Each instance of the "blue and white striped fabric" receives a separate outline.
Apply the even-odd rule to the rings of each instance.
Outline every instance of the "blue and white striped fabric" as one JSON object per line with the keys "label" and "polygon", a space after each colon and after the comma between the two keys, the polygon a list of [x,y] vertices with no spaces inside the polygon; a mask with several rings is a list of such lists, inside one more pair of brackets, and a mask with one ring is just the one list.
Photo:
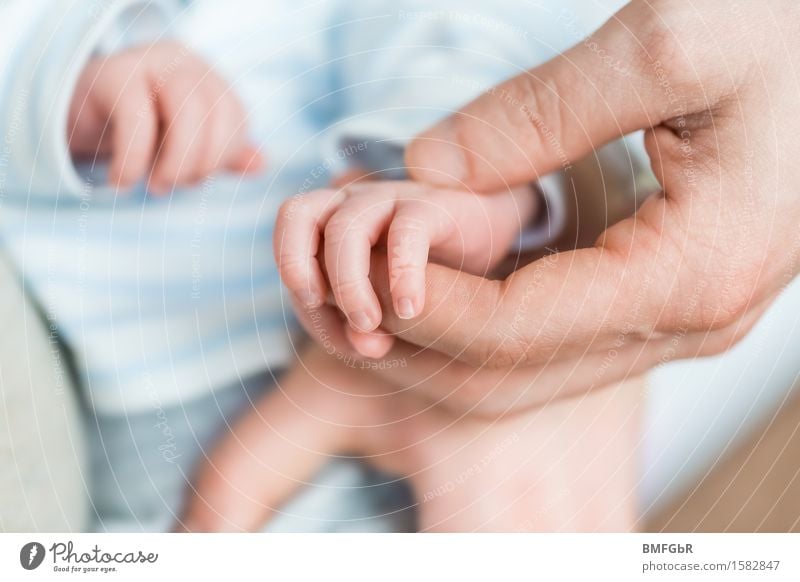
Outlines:
{"label": "blue and white striped fabric", "polygon": [[[32,293],[39,300],[52,325],[72,351],[90,401],[100,412],[119,413],[181,402],[260,371],[286,366],[293,348],[270,242],[277,207],[288,195],[324,185],[343,160],[334,150],[340,139],[406,139],[504,77],[545,60],[575,40],[552,25],[563,3],[467,2],[462,0],[354,2],[335,0],[274,0],[269,2],[201,0],[186,3],[109,0],[13,0],[0,7],[0,16],[11,15],[20,22],[3,41],[2,65],[7,78],[2,93],[3,130],[13,145],[0,161],[2,197],[0,233]],[[66,110],[75,80],[92,50],[114,51],[133,37],[140,41],[143,29],[153,40],[168,34],[181,38],[219,68],[242,97],[250,113],[253,140],[262,145],[270,161],[270,173],[253,180],[216,176],[197,187],[160,199],[137,192],[120,196],[103,187],[101,167],[78,173],[69,160],[64,134]],[[151,12],[162,6],[160,24]]]}
{"label": "blue and white striped fabric", "polygon": [[[164,403],[192,397],[235,377],[286,364],[291,354],[278,277],[272,260],[271,232],[279,197],[266,181],[242,183],[220,177],[209,179],[199,191],[180,192],[167,199],[156,201],[142,197],[121,200],[110,207],[89,202],[58,205],[56,212],[29,208],[24,220],[4,228],[4,239],[21,266],[24,275],[51,320],[75,354],[77,367],[85,382],[92,403],[101,409],[135,409],[152,405],[154,397]],[[283,197],[286,186],[278,190]]]}

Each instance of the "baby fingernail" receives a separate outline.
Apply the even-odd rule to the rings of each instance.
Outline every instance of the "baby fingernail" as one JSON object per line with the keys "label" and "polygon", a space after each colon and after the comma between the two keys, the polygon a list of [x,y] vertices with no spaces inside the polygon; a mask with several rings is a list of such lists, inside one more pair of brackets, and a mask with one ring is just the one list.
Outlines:
{"label": "baby fingernail", "polygon": [[396,307],[396,311],[399,318],[403,319],[411,319],[416,315],[413,303],[410,298],[400,298],[397,302]]}
{"label": "baby fingernail", "polygon": [[365,331],[371,331],[374,327],[373,323],[370,317],[363,311],[358,311],[350,314],[349,319],[354,326],[360,330]]}
{"label": "baby fingernail", "polygon": [[309,308],[313,308],[318,307],[321,303],[319,296],[315,293],[310,291],[304,290],[296,292],[296,296],[298,300],[304,307]]}

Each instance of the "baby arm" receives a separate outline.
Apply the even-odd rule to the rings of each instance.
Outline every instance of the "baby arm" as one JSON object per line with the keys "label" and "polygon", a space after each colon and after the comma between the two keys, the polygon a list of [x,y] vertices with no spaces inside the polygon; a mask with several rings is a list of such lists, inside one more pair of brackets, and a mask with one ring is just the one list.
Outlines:
{"label": "baby arm", "polygon": [[258,152],[247,142],[245,112],[229,86],[205,63],[181,45],[173,42],[160,43],[121,51],[112,55],[95,57],[86,66],[80,76],[71,103],[68,121],[68,140],[72,155],[81,158],[110,157],[109,180],[114,186],[125,189],[149,174],[149,191],[163,193],[174,187],[196,183],[216,170],[247,172],[261,170],[262,162]]}

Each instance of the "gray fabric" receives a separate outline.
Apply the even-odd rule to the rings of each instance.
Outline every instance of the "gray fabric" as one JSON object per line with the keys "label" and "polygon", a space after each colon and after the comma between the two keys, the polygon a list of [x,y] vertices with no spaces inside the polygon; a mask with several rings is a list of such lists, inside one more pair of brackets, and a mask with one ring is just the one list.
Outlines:
{"label": "gray fabric", "polygon": [[[247,408],[273,384],[267,374],[229,387],[179,406],[164,408],[154,401],[152,411],[131,415],[89,415],[87,430],[89,436],[92,464],[92,498],[95,514],[95,531],[169,531],[180,513],[189,482],[206,451],[242,410]],[[408,531],[412,526],[413,512],[402,510],[410,505],[408,491],[400,484],[380,485],[386,478],[351,460],[335,460],[318,475],[314,485],[296,496],[270,524],[268,531],[303,531],[307,532],[348,531]]]}
{"label": "gray fabric", "polygon": [[27,301],[16,275],[4,258],[0,257],[0,371],[0,532],[83,531],[87,526],[87,494],[81,469],[86,463],[74,388],[56,338],[31,303]]}

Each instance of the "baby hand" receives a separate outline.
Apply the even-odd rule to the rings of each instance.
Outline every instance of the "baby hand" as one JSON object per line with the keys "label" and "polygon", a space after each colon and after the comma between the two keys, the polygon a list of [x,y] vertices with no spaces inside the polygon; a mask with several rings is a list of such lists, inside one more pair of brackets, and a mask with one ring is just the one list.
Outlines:
{"label": "baby hand", "polygon": [[514,238],[533,213],[536,199],[528,187],[487,195],[444,189],[436,189],[405,181],[356,183],[340,190],[321,190],[296,197],[284,203],[276,225],[274,247],[282,279],[301,305],[311,309],[320,306],[328,295],[328,288],[320,260],[320,244],[324,239],[324,265],[335,301],[347,318],[352,328],[360,332],[370,332],[378,327],[382,319],[381,307],[369,279],[371,248],[382,243],[387,247],[390,287],[394,310],[398,317],[410,320],[422,311],[425,301],[425,271],[429,258],[436,262],[480,275],[505,255]]}
{"label": "baby hand", "polygon": [[71,104],[68,123],[68,140],[71,153],[78,157],[110,156],[109,181],[118,188],[128,188],[149,173],[148,190],[163,194],[172,187],[196,183],[217,169],[241,172],[257,172],[262,166],[260,155],[247,141],[245,129],[246,117],[242,106],[228,85],[205,63],[179,44],[164,42],[90,60],[80,77]]}

